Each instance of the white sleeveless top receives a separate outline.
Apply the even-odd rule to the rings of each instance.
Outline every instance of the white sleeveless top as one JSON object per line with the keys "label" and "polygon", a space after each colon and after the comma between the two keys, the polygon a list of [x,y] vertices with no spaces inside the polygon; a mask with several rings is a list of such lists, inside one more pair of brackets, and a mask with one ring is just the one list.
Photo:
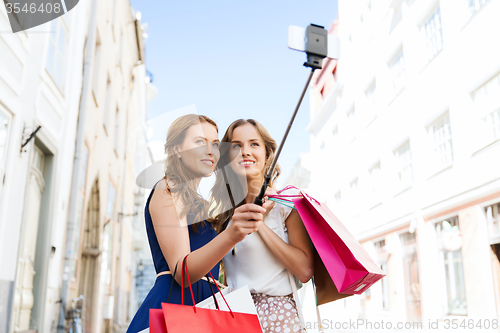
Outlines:
{"label": "white sleeveless top", "polygon": [[[287,269],[274,256],[257,232],[246,236],[244,240],[236,244],[234,256],[231,250],[223,259],[228,288],[229,287],[235,290],[247,285],[251,293],[262,293],[268,295],[279,296],[283,296],[291,294],[292,290]],[[264,220],[265,224],[279,236],[284,241],[288,244],[288,233],[286,229],[285,221],[293,209],[281,204],[275,203],[275,205],[268,214]],[[280,194],[293,195],[300,193],[295,189],[290,189]],[[232,221],[231,219],[228,226]]]}

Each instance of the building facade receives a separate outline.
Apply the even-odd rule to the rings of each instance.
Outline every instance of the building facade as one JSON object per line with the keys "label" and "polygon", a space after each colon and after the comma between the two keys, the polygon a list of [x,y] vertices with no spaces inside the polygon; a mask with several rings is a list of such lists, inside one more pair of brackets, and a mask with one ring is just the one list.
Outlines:
{"label": "building facade", "polygon": [[[84,325],[87,332],[123,331],[130,319],[129,311],[134,245],[133,219],[142,213],[138,207],[143,206],[143,195],[135,185],[136,158],[133,144],[127,135],[147,120],[147,102],[157,94],[146,73],[144,54],[145,30],[140,21],[140,14],[135,12],[127,0],[101,1],[81,2],[71,11],[49,23],[17,34],[6,33],[10,28],[4,7],[0,6],[0,133],[0,244],[0,260],[3,268],[0,274],[0,332],[21,332],[31,330],[42,332],[65,331],[66,311],[71,305],[71,300],[83,294]],[[42,127],[28,140],[38,126]]]}
{"label": "building facade", "polygon": [[424,324],[437,319],[444,326],[446,320],[480,318],[489,320],[489,324],[500,318],[500,234],[498,213],[500,205],[500,169],[497,161],[500,148],[500,47],[500,26],[496,18],[500,12],[500,1],[448,0],[421,0],[361,1],[339,1],[338,35],[341,41],[341,57],[334,67],[328,63],[323,71],[315,73],[311,87],[311,121],[307,129],[311,132],[311,151],[304,159],[304,167],[311,171],[310,191],[328,204],[388,275],[362,295],[350,297],[323,308],[322,317],[359,318]]}
{"label": "building facade", "polygon": [[[80,95],[82,83],[83,51],[88,22],[85,3],[71,12],[39,27],[12,34],[4,5],[0,7],[0,101],[0,243],[0,261],[2,268],[0,275],[0,332],[25,331],[33,327],[48,332],[56,315],[60,281],[59,274],[62,255],[64,251],[64,239],[69,190]],[[35,135],[31,135],[39,128]]]}

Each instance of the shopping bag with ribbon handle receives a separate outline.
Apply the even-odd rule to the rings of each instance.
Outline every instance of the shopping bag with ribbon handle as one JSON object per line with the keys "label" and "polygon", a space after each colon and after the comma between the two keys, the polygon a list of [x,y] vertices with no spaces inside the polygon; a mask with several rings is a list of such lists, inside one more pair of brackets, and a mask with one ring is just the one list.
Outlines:
{"label": "shopping bag with ribbon handle", "polygon": [[[254,314],[257,315],[257,311],[249,289],[247,285],[235,290],[230,290],[230,288],[223,289],[222,293],[233,311],[244,313]],[[208,298],[195,305],[198,307],[205,308],[216,309],[218,306],[220,310],[229,311],[229,310],[222,301],[222,297],[219,292],[215,296],[219,304],[217,304],[213,298]]]}
{"label": "shopping bag with ribbon handle", "polygon": [[[288,186],[274,195],[268,195],[269,199],[296,209],[301,218],[315,249],[314,268],[314,282],[316,289],[317,305],[323,304],[355,294],[361,294],[369,288],[376,282],[386,275],[371,258],[361,245],[326,205],[319,202],[304,192],[293,186]],[[298,190],[300,194],[286,195],[281,193],[292,188]]]}
{"label": "shopping bag with ribbon handle", "polygon": [[[250,333],[262,333],[260,323],[257,315],[253,314],[241,313],[232,311],[224,296],[217,285],[216,285],[229,311],[200,308],[195,305],[192,306],[184,305],[184,293],[181,294],[181,301],[182,305],[166,303],[162,303],[162,309],[150,309],[150,333],[161,333],[165,332],[172,333],[197,333],[201,332],[208,333],[231,333],[235,332]],[[184,272],[186,274],[193,302],[195,304],[194,296],[186,263],[187,255],[183,261],[183,265],[181,282],[184,286]],[[213,297],[218,309],[219,308],[215,294],[212,292]],[[209,272],[211,278],[213,279],[213,275]]]}

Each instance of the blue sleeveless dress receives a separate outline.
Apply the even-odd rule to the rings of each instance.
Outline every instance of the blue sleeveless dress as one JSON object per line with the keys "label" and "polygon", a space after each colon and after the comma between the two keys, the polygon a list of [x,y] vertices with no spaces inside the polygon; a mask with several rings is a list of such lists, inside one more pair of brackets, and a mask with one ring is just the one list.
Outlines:
{"label": "blue sleeveless dress", "polygon": [[[149,327],[149,308],[161,309],[161,302],[166,303],[171,283],[173,278],[171,274],[166,274],[157,278],[153,287],[148,294],[132,320],[127,330],[127,333],[137,333]],[[154,229],[149,211],[149,205],[154,189],[154,187],[146,203],[145,212],[145,222],[148,239],[156,272],[169,271],[173,272],[175,267],[170,270],[161,250]],[[214,228],[207,222],[197,224],[197,232],[193,232],[192,225],[193,216],[188,216],[188,227],[191,251],[195,251],[210,242],[217,234]],[[208,282],[204,280],[200,280],[192,285],[194,297],[196,303],[200,302],[205,299],[212,296],[212,293]],[[170,296],[169,303],[177,304],[181,304],[181,299],[182,287],[176,282],[174,282]],[[187,286],[184,290],[184,305],[193,305],[190,291]],[[219,265],[217,264],[211,271],[212,275],[217,279],[219,275]],[[217,292],[216,286],[212,285],[214,292]],[[177,268],[179,274],[181,267]]]}

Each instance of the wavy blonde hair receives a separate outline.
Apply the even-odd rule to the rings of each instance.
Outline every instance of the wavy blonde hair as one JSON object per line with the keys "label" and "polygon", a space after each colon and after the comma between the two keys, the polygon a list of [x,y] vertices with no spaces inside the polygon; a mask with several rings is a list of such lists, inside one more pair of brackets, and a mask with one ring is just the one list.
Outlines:
{"label": "wavy blonde hair", "polygon": [[[164,149],[167,156],[165,167],[165,178],[167,187],[166,190],[171,194],[176,193],[184,205],[183,209],[179,214],[181,218],[193,214],[195,223],[192,227],[195,232],[197,231],[197,223],[204,223],[204,218],[208,215],[209,205],[198,192],[195,183],[191,181],[194,177],[183,164],[180,158],[178,158],[174,149],[177,146],[182,144],[186,138],[186,132],[191,126],[203,123],[207,123],[213,125],[218,133],[218,128],[215,122],[207,116],[192,114],[188,114],[178,118],[173,122],[169,128]],[[216,221],[209,221],[212,224]]]}
{"label": "wavy blonde hair", "polygon": [[[221,145],[221,155],[219,161],[220,166],[217,171],[215,184],[212,190],[212,195],[214,202],[212,203],[210,212],[212,216],[217,215],[216,217],[209,220],[212,223],[217,226],[218,232],[225,230],[233,214],[235,209],[245,203],[245,192],[242,184],[239,182],[238,177],[231,168],[222,168],[230,164],[231,160],[229,152],[231,144]],[[234,130],[238,127],[247,124],[253,125],[261,137],[264,143],[266,152],[266,163],[264,169],[264,174],[266,176],[274,159],[277,146],[276,142],[271,136],[265,127],[257,121],[253,119],[238,119],[229,126],[225,133],[221,143],[232,143]],[[281,173],[281,168],[277,163],[272,175],[269,186],[274,188],[277,179]],[[228,202],[226,193],[228,192],[226,184],[231,184],[231,190],[233,198],[243,197],[243,201],[237,202]],[[223,170],[227,171],[224,176]]]}

